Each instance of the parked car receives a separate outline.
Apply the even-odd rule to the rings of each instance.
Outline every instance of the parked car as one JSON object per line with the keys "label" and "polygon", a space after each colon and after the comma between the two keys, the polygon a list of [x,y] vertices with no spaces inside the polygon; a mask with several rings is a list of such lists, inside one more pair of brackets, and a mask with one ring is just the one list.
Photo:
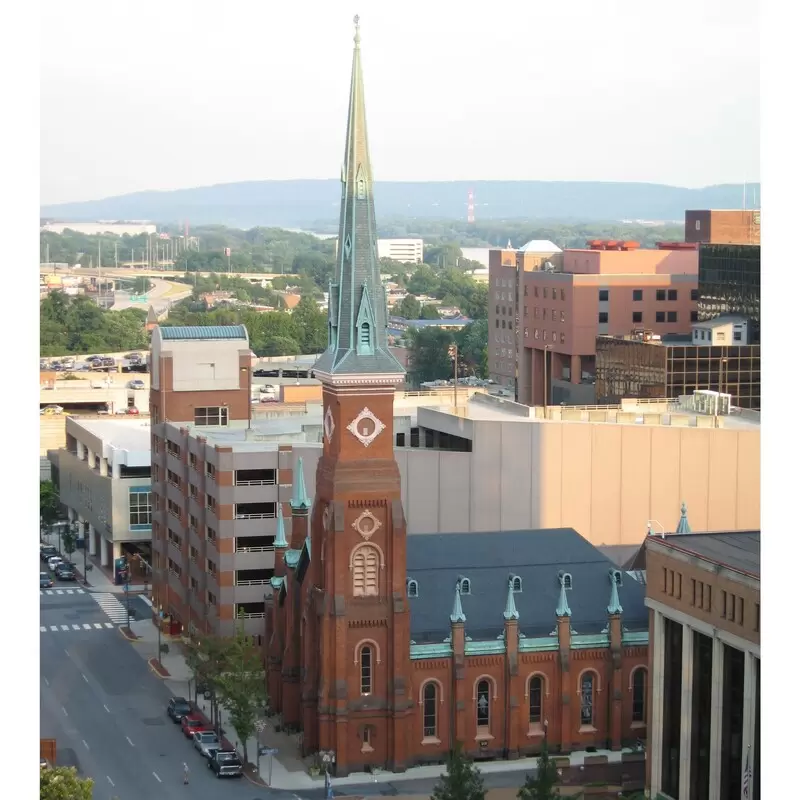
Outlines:
{"label": "parked car", "polygon": [[135,379],[128,382],[128,388],[135,390],[141,390],[145,389],[145,385],[143,381],[139,379]]}
{"label": "parked car", "polygon": [[242,763],[237,753],[233,751],[223,750],[217,750],[209,759],[207,763],[209,768],[215,774],[217,778],[230,777],[243,777],[243,771]]}
{"label": "parked car", "polygon": [[40,409],[40,415],[50,416],[55,415],[61,415],[63,412],[63,407],[56,405],[49,405],[45,407]]}
{"label": "parked car", "polygon": [[221,749],[221,744],[219,739],[215,733],[210,731],[198,731],[193,734],[193,744],[196,750],[204,757],[208,759],[212,757],[215,752]]}
{"label": "parked car", "polygon": [[139,409],[137,407],[133,406],[126,409],[126,414],[129,415],[139,415],[140,413]]}
{"label": "parked car", "polygon": [[207,729],[206,723],[199,717],[192,713],[181,718],[181,728],[185,737],[190,740],[196,731],[202,731]]}
{"label": "parked car", "polygon": [[41,545],[40,550],[40,560],[43,562],[47,562],[51,558],[58,555],[58,551],[56,547],[52,545]]}
{"label": "parked car", "polygon": [[75,581],[76,579],[75,573],[71,567],[64,563],[61,563],[55,566],[54,573],[58,581]]}
{"label": "parked car", "polygon": [[62,563],[63,559],[59,556],[53,556],[48,559],[47,563],[50,570],[54,571],[56,566],[61,563]]}
{"label": "parked car", "polygon": [[192,707],[188,700],[182,697],[173,697],[169,702],[167,708],[167,714],[174,723],[179,724],[184,716],[189,716],[192,712]]}
{"label": "parked car", "polygon": [[44,572],[40,572],[40,588],[51,588],[54,584],[48,573]]}

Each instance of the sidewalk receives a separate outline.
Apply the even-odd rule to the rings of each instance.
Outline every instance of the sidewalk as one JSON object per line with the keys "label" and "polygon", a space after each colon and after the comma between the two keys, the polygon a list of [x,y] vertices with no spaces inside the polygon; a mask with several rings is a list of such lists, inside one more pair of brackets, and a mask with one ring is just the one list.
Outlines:
{"label": "sidewalk", "polygon": [[[258,745],[276,749],[279,754],[272,759],[272,780],[269,784],[269,757],[262,756],[260,760],[260,775],[263,782],[272,788],[293,791],[324,788],[324,776],[311,778],[300,754],[299,735],[274,732],[278,718],[265,719],[266,727],[258,736]],[[373,773],[352,773],[346,777],[330,779],[334,787],[372,783],[386,783],[438,779],[445,769],[443,765],[411,767],[404,773],[381,772]],[[169,653],[162,655],[161,663],[171,676],[163,681],[174,695],[194,699],[190,684],[192,674],[181,654],[180,638],[162,636],[162,642],[170,645]],[[158,631],[150,619],[131,622],[131,632],[140,637],[135,646],[144,659],[157,657]],[[536,770],[538,757],[524,759],[483,762],[476,764],[483,774]],[[588,756],[607,756],[609,763],[621,762],[624,751],[598,750],[594,752],[576,751],[569,755],[570,765],[581,767]],[[242,751],[236,732],[230,724],[228,712],[222,708],[221,719],[225,736],[237,750]],[[255,738],[247,741],[248,758],[253,764],[256,760],[257,744]],[[211,713],[210,702],[198,696],[198,707],[208,717]]]}

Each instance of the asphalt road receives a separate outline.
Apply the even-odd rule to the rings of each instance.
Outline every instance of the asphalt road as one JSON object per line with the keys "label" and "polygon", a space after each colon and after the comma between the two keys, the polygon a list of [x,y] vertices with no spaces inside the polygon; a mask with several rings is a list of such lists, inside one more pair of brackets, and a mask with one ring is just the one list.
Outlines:
{"label": "asphalt road", "polygon": [[190,766],[190,788],[192,800],[218,800],[223,797],[247,799],[265,796],[264,791],[244,779],[217,781],[175,723],[171,723],[164,710],[171,694],[117,629],[104,627],[109,619],[89,593],[77,594],[71,594],[40,596],[40,625],[47,629],[40,634],[40,719],[41,737],[57,739],[57,763],[72,766],[95,781],[94,800],[126,800],[186,798],[188,792],[183,783],[183,762]]}

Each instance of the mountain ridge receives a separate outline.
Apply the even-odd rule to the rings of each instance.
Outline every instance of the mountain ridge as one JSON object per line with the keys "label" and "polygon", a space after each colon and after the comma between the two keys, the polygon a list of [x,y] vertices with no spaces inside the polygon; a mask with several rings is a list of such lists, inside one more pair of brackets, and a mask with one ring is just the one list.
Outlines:
{"label": "mountain ridge", "polygon": [[[475,219],[489,220],[533,218],[546,219],[682,221],[686,209],[723,208],[742,208],[743,184],[721,184],[695,189],[652,183],[577,181],[467,181],[415,182],[384,181],[375,183],[375,201],[379,217],[404,217],[467,219],[467,192],[474,191]],[[43,205],[39,211],[42,218],[73,222],[103,219],[146,219],[165,224],[189,220],[190,224],[223,224],[235,227],[307,225],[317,221],[337,219],[341,187],[338,179],[300,179],[283,181],[246,181],[172,190],[149,190],[88,201]],[[747,185],[747,208],[760,206],[760,183]]]}

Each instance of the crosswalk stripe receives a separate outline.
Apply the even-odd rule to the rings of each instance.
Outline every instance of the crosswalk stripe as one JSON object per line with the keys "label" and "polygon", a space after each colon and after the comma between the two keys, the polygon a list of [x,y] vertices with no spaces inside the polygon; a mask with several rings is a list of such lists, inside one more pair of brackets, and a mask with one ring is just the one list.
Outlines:
{"label": "crosswalk stripe", "polygon": [[54,592],[52,591],[54,590],[47,589],[45,593],[52,596]]}
{"label": "crosswalk stripe", "polygon": [[40,632],[46,632],[47,630],[46,626],[40,626]]}
{"label": "crosswalk stripe", "polygon": [[73,631],[74,630],[81,630],[81,629],[80,625],[74,624],[72,626]]}
{"label": "crosswalk stripe", "polygon": [[69,626],[67,625],[61,625],[61,630],[64,631],[69,631]]}
{"label": "crosswalk stripe", "polygon": [[105,622],[105,627],[108,628],[112,628],[114,627],[112,623],[107,622],[106,624]]}
{"label": "crosswalk stripe", "polygon": [[94,623],[94,627],[97,629],[102,629],[102,627],[101,623]]}
{"label": "crosswalk stripe", "polygon": [[50,629],[52,632],[58,632],[58,630],[59,630],[57,625],[52,625],[51,624]]}
{"label": "crosswalk stripe", "polygon": [[76,589],[75,592],[77,594],[83,594],[85,593],[84,590],[80,589]]}
{"label": "crosswalk stripe", "polygon": [[63,591],[61,590],[56,590],[56,594],[59,595],[63,595]]}
{"label": "crosswalk stripe", "polygon": [[87,630],[91,630],[91,625],[87,623],[84,623],[83,625],[83,629]]}

